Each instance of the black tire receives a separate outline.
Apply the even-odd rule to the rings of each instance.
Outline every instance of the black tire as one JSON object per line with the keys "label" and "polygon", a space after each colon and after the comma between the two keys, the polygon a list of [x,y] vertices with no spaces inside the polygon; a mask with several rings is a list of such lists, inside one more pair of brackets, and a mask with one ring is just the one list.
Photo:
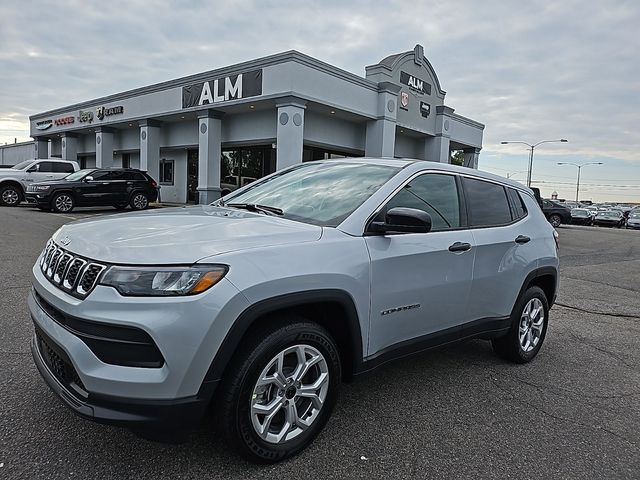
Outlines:
{"label": "black tire", "polygon": [[[511,316],[511,326],[507,334],[499,338],[492,340],[493,349],[500,357],[506,360],[517,363],[526,363],[532,360],[538,353],[545,339],[549,318],[549,307],[547,298],[543,290],[536,286],[532,286],[525,291],[521,298],[517,301]],[[534,299],[538,299],[542,306],[544,317],[541,332],[535,345],[531,350],[525,351],[520,340],[520,333],[521,323],[525,307]]]}
{"label": "black tire", "polygon": [[[341,378],[341,365],[337,346],[328,332],[323,328],[300,317],[288,317],[285,325],[257,333],[243,343],[243,348],[237,353],[227,369],[228,374],[221,383],[217,411],[223,434],[230,446],[247,459],[259,463],[274,463],[295,455],[307,447],[320,432],[326,423],[336,402]],[[310,346],[320,353],[325,360],[329,376],[325,399],[313,422],[293,438],[279,443],[268,442],[259,436],[252,422],[251,406],[254,396],[256,383],[263,371],[278,354],[288,348],[297,345]],[[282,407],[281,411],[284,416],[287,407]],[[301,399],[293,398],[296,403]],[[268,388],[279,388],[272,385]]]}
{"label": "black tire", "polygon": [[118,210],[124,210],[126,209],[128,205],[126,204],[116,204],[118,205],[114,205],[114,208]]}
{"label": "black tire", "polygon": [[54,196],[51,202],[51,207],[54,212],[59,213],[68,213],[72,211],[75,206],[75,202],[72,194],[68,192],[62,192],[55,195]]}
{"label": "black tire", "polygon": [[149,204],[149,200],[147,194],[143,192],[134,192],[131,197],[129,204],[133,210],[143,210],[147,208]]}
{"label": "black tire", "polygon": [[561,215],[553,214],[549,216],[549,221],[554,228],[560,226],[562,223],[562,218],[559,216]]}
{"label": "black tire", "polygon": [[0,187],[0,205],[5,206],[14,207],[19,205],[23,198],[20,188],[14,185],[11,184]]}

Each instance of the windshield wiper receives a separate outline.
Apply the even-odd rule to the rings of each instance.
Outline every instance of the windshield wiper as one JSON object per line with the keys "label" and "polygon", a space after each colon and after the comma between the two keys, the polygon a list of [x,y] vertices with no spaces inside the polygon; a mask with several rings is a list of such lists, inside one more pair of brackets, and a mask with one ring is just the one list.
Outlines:
{"label": "windshield wiper", "polygon": [[280,216],[284,214],[283,210],[279,208],[270,206],[257,204],[247,203],[231,203],[229,204],[225,204],[225,206],[234,208],[245,209],[249,211],[258,212],[263,213],[269,215],[276,215]]}

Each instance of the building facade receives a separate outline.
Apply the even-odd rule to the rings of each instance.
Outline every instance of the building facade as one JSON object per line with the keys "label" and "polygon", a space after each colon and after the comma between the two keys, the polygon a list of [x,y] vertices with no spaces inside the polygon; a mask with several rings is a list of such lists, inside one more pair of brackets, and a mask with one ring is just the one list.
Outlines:
{"label": "building facade", "polygon": [[387,57],[377,64],[367,67],[364,78],[295,51],[286,52],[216,70],[153,85],[41,113],[29,118],[37,158],[54,157],[76,160],[85,168],[118,166],[138,168],[149,172],[161,185],[162,202],[207,203],[236,188],[279,169],[305,161],[348,156],[404,157],[449,163],[451,150],[464,150],[465,166],[476,168],[484,125],[454,113],[454,109],[445,105],[445,93],[421,46],[417,45],[414,50]]}

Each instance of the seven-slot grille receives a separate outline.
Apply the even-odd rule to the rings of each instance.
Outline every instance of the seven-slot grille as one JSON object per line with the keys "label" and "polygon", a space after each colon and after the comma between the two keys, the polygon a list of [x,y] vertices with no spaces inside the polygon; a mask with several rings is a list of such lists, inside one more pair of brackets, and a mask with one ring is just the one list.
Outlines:
{"label": "seven-slot grille", "polygon": [[79,257],[59,247],[50,239],[40,257],[39,263],[41,271],[50,282],[74,296],[81,298],[86,297],[92,290],[95,286],[101,274],[107,268],[104,264],[97,263],[87,259]]}

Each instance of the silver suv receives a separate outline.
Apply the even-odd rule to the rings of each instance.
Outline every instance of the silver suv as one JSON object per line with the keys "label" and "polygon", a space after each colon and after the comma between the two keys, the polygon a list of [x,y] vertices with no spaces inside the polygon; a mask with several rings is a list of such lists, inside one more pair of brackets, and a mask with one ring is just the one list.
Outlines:
{"label": "silver suv", "polygon": [[7,169],[0,169],[0,205],[5,206],[16,206],[21,202],[25,200],[25,195],[28,185],[38,182],[56,180],[61,179],[70,174],[79,170],[78,162],[53,158],[55,159],[39,159],[27,160]]}
{"label": "silver suv", "polygon": [[341,381],[352,379],[394,359],[459,340],[477,338],[491,340],[497,355],[519,364],[533,360],[543,343],[558,283],[558,259],[555,232],[545,218],[531,191],[517,183],[470,169],[429,162],[385,159],[346,159],[303,163],[254,182],[209,205],[125,214],[68,224],[54,234],[33,268],[33,289],[28,301],[35,328],[32,350],[36,365],[49,386],[76,413],[96,421],[127,426],[145,436],[176,438],[196,427],[207,409],[214,405],[217,425],[228,441],[244,455],[258,462],[276,462],[303,450],[324,427],[336,401]]}

